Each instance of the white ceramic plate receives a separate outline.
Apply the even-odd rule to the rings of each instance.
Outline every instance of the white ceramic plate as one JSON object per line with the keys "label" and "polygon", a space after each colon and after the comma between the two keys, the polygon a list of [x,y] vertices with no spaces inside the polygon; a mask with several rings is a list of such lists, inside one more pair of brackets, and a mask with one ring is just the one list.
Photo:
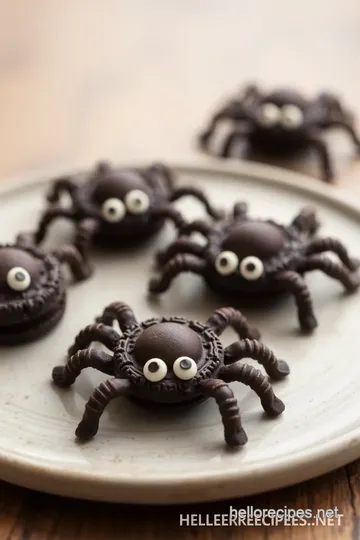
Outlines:
{"label": "white ceramic plate", "polygon": [[[188,275],[179,278],[157,303],[148,303],[146,292],[147,281],[150,276],[154,249],[167,241],[173,233],[170,226],[144,249],[95,257],[97,271],[92,280],[69,289],[66,315],[60,325],[43,340],[14,349],[0,349],[0,475],[3,479],[27,487],[68,496],[110,501],[144,503],[173,503],[215,500],[261,492],[307,479],[334,469],[360,456],[360,334],[359,329],[360,295],[344,296],[341,286],[318,272],[308,277],[320,326],[312,338],[299,335],[295,307],[291,300],[257,313],[245,311],[253,324],[260,327],[265,342],[291,365],[292,372],[288,379],[274,385],[276,392],[286,404],[286,413],[274,420],[265,419],[257,395],[238,383],[232,385],[240,404],[244,426],[249,438],[248,444],[239,451],[229,452],[224,445],[222,423],[215,403],[208,401],[187,411],[155,413],[120,399],[109,406],[102,418],[98,434],[91,442],[79,446],[74,439],[74,430],[82,415],[85,403],[92,391],[105,377],[89,370],[84,371],[70,390],[55,389],[50,382],[51,367],[63,362],[65,352],[76,333],[93,319],[110,301],[123,300],[130,303],[139,319],[161,314],[176,314],[204,321],[212,310],[222,305],[222,301],[209,294],[198,277]],[[321,235],[337,235],[359,257],[360,207],[344,200],[339,191],[291,172],[247,163],[223,166],[178,168],[180,183],[192,183],[206,189],[213,200],[229,209],[236,199],[248,199],[252,214],[289,222],[302,205],[312,203],[317,205],[323,225]],[[27,181],[17,186],[9,183],[1,188],[0,230],[3,241],[11,241],[17,231],[32,228],[42,207],[46,185],[41,181]],[[60,220],[53,228],[49,242],[55,244],[72,229]],[[199,205],[188,200],[181,207],[190,217],[203,214]],[[224,336],[224,343],[232,342],[235,336],[229,331]]]}

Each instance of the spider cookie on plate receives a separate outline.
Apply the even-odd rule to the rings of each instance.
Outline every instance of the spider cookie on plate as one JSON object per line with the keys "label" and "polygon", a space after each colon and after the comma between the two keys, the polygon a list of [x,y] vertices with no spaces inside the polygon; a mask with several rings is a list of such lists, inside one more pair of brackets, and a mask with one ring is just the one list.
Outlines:
{"label": "spider cookie on plate", "polygon": [[74,246],[67,245],[55,252],[47,254],[28,244],[24,244],[19,240],[13,244],[0,245],[0,345],[15,345],[32,341],[46,334],[59,322],[64,313],[66,302],[66,288],[61,266],[63,262],[68,264],[76,281],[88,278],[91,272]]}
{"label": "spider cookie on plate", "polygon": [[[217,219],[223,215],[214,209],[203,192],[195,187],[189,186],[176,187],[172,172],[164,164],[156,164],[143,169],[112,168],[108,163],[99,163],[93,172],[89,173],[83,183],[72,177],[66,177],[55,180],[47,196],[50,205],[45,211],[39,223],[35,236],[35,244],[41,243],[45,237],[51,223],[56,219],[64,218],[73,222],[76,229],[75,245],[85,256],[92,242],[120,249],[125,244],[134,244],[155,234],[162,228],[166,220],[172,221],[179,228],[184,222],[182,215],[171,204],[185,196],[193,197],[201,202],[210,216]],[[62,194],[70,196],[71,202],[70,206],[61,205]]]}
{"label": "spider cookie on plate", "polygon": [[279,89],[269,93],[263,93],[254,85],[248,85],[239,97],[232,99],[216,112],[212,118],[207,128],[199,137],[199,143],[202,149],[208,150],[213,135],[219,122],[226,119],[232,121],[233,125],[231,131],[223,143],[220,153],[221,157],[229,157],[233,146],[237,141],[242,140],[248,143],[254,149],[271,155],[286,156],[311,148],[316,152],[320,163],[323,179],[328,182],[332,181],[334,177],[332,161],[328,148],[322,137],[323,132],[332,128],[340,128],[347,132],[355,146],[358,153],[360,152],[360,140],[355,130],[353,118],[336,97],[328,93],[322,93],[310,100],[293,90]]}
{"label": "spider cookie on plate", "polygon": [[[244,358],[251,358],[258,361],[264,368],[267,374],[274,379],[282,379],[290,373],[287,363],[277,359],[267,347],[254,339],[259,337],[258,330],[250,328],[244,316],[233,308],[223,308],[214,312],[204,324],[175,316],[149,319],[142,322],[137,321],[131,308],[126,303],[119,302],[109,305],[98,319],[98,323],[90,325],[80,332],[68,352],[69,358],[65,366],[58,366],[53,369],[52,377],[57,386],[66,387],[72,385],[83,369],[91,367],[111,376],[95,390],[86,405],[84,415],[75,433],[79,440],[85,441],[93,437],[98,431],[100,417],[108,403],[118,397],[127,397],[145,405],[158,404],[164,407],[182,404],[190,405],[211,397],[215,399],[218,404],[224,427],[225,442],[233,448],[247,443],[247,436],[242,426],[237,401],[228,383],[239,381],[253,389],[259,397],[263,408],[269,416],[277,416],[284,411],[285,405],[274,393],[271,385],[261,372],[248,364],[237,362]],[[233,327],[240,340],[227,347],[223,346],[219,337],[227,327]],[[89,346],[93,341],[103,343],[113,354]],[[122,335],[118,334],[112,327],[114,320],[118,322]]]}
{"label": "spider cookie on plate", "polygon": [[[312,238],[318,227],[318,223],[315,210],[309,207],[303,208],[288,226],[269,219],[256,219],[249,217],[245,203],[235,204],[232,216],[219,223],[209,223],[202,221],[196,221],[182,229],[181,236],[170,245],[167,250],[158,254],[157,261],[160,266],[160,276],[152,279],[149,285],[150,293],[159,294],[165,292],[180,273],[189,272],[200,275],[215,292],[235,298],[245,295],[256,295],[287,292],[292,294],[296,302],[300,326],[303,331],[309,332],[315,329],[317,324],[310,292],[303,277],[306,272],[319,270],[342,284],[346,291],[353,292],[360,286],[360,274],[357,270],[358,262],[350,257],[344,245],[338,240],[330,237],[324,238]],[[194,231],[204,236],[206,242],[201,244],[192,240],[188,237]],[[331,251],[340,259],[336,263],[324,254]]]}

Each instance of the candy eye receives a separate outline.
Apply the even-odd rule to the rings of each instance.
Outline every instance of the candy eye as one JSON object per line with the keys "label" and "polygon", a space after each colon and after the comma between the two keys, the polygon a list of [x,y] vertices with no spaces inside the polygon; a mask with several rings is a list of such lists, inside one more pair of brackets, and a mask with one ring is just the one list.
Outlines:
{"label": "candy eye", "polygon": [[140,190],[136,189],[131,191],[126,195],[125,199],[125,203],[127,208],[130,213],[136,214],[140,214],[145,213],[148,209],[150,205],[150,201],[148,195],[144,192]]}
{"label": "candy eye", "polygon": [[15,291],[24,291],[29,288],[31,282],[31,278],[27,270],[21,267],[14,267],[7,273],[7,283],[10,288]]}
{"label": "candy eye", "polygon": [[110,198],[105,201],[102,205],[102,215],[104,219],[108,222],[115,223],[120,221],[124,218],[126,211],[124,204],[120,199],[114,198]]}
{"label": "candy eye", "polygon": [[303,113],[300,108],[294,105],[289,104],[282,107],[281,112],[281,124],[286,128],[290,128],[294,129],[299,127],[302,125],[304,118]]}
{"label": "candy eye", "polygon": [[162,360],[157,358],[154,358],[147,361],[144,366],[143,371],[145,378],[151,382],[158,382],[165,378],[167,371],[167,367],[166,363]]}
{"label": "candy eye", "polygon": [[173,365],[173,371],[176,376],[180,379],[185,380],[190,380],[196,375],[197,371],[197,366],[195,362],[192,358],[186,356],[182,356],[175,361]]}
{"label": "candy eye", "polygon": [[233,252],[229,251],[225,251],[220,253],[215,261],[215,265],[217,272],[224,276],[229,275],[235,272],[238,266],[239,261],[237,255]]}
{"label": "candy eye", "polygon": [[242,276],[247,280],[256,280],[260,278],[263,274],[264,268],[262,261],[258,258],[253,256],[249,256],[241,261],[240,268],[240,272]]}
{"label": "candy eye", "polygon": [[275,104],[271,103],[264,103],[260,108],[259,115],[259,119],[262,125],[270,127],[275,125],[279,122],[281,113],[279,108]]}

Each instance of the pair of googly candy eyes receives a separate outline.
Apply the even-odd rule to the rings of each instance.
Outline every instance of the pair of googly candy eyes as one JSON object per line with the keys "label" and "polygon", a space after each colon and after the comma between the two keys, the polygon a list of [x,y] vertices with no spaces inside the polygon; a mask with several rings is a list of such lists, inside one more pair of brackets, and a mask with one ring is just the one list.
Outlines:
{"label": "pair of googly candy eyes", "polygon": [[150,205],[150,200],[148,195],[142,190],[135,189],[128,192],[125,197],[124,201],[118,198],[109,198],[103,203],[101,209],[104,220],[111,223],[117,223],[124,219],[127,212],[131,214],[138,215],[145,213],[148,209]]}
{"label": "pair of googly candy eyes", "polygon": [[[168,368],[165,362],[162,359],[154,358],[147,361],[144,366],[143,371],[144,377],[151,382],[158,382],[164,379],[167,374]],[[189,357],[183,356],[176,359],[172,367],[173,372],[178,379],[185,380],[190,380],[197,374],[197,366],[194,360]]]}
{"label": "pair of googly candy eyes", "polygon": [[245,257],[240,263],[238,256],[233,251],[224,251],[219,254],[215,262],[215,267],[218,273],[224,276],[228,276],[234,273],[239,269],[240,275],[245,279],[250,281],[259,279],[263,275],[264,269],[262,261],[258,258],[254,256]]}
{"label": "pair of googly candy eyes", "polygon": [[29,272],[25,269],[21,267],[12,267],[8,272],[6,278],[6,282],[9,288],[14,291],[19,292],[24,291],[28,289],[31,283],[31,278]]}
{"label": "pair of googly candy eyes", "polygon": [[272,127],[279,124],[286,129],[295,129],[301,126],[304,121],[304,116],[302,110],[295,105],[289,104],[279,107],[273,103],[264,103],[260,108],[258,117],[261,124],[268,127]]}

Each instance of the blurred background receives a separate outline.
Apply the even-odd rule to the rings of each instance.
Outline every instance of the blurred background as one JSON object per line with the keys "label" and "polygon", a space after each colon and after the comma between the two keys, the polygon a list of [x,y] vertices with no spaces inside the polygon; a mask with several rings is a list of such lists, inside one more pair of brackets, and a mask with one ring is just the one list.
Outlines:
{"label": "blurred background", "polygon": [[[46,168],[91,165],[95,159],[107,157],[119,162],[137,159],[183,160],[197,155],[194,139],[216,106],[246,83],[254,81],[269,89],[278,86],[292,86],[312,96],[322,90],[330,90],[341,96],[360,118],[360,6],[358,0],[302,0],[296,3],[286,0],[169,0],[61,0],[14,0],[1,3],[0,32],[0,130],[1,135],[0,178]],[[353,149],[345,135],[333,137],[332,148],[337,158],[335,163],[340,182],[345,185],[360,175],[353,158]],[[312,165],[295,163],[293,167],[312,171]]]}

